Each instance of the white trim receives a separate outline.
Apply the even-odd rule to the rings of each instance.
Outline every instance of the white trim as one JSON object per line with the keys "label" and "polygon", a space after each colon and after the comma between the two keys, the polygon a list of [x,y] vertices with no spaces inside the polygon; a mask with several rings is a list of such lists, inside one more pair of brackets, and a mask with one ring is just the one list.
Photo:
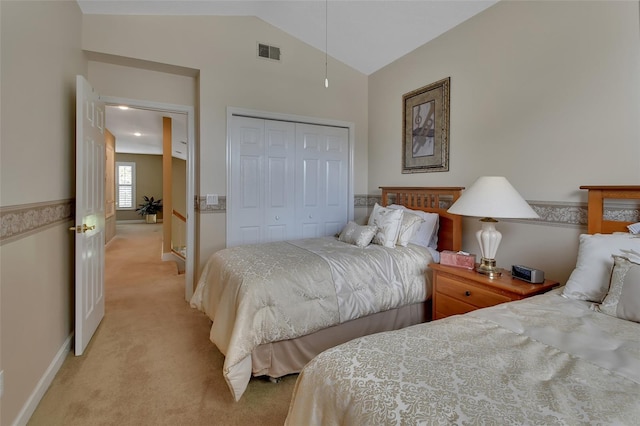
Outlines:
{"label": "white trim", "polygon": [[[230,130],[232,127],[232,122],[233,116],[240,116],[300,123],[347,128],[349,136],[348,162],[349,166],[349,173],[348,180],[349,184],[348,193],[348,220],[354,220],[354,160],[355,138],[355,123],[323,118],[296,115],[257,110],[228,106],[227,109],[227,131],[226,152],[227,186],[226,190],[227,196],[229,195],[231,178],[229,174],[231,161],[230,153],[231,139]],[[226,235],[230,235],[229,222],[227,219],[226,224]]]}
{"label": "white trim", "polygon": [[193,106],[161,103],[157,102],[132,99],[118,97],[102,96],[99,98],[108,105],[120,105],[125,104],[135,108],[187,114],[187,147],[188,153],[186,161],[187,175],[186,205],[187,229],[186,243],[187,253],[187,257],[185,267],[185,300],[190,301],[193,291],[195,256],[195,211],[194,213],[195,185],[195,115]]}
{"label": "white trim", "polygon": [[62,366],[70,350],[74,333],[72,332],[66,339],[42,377],[39,381],[34,390],[27,400],[20,412],[12,424],[15,426],[22,426],[27,424],[52,382],[58,372]]}

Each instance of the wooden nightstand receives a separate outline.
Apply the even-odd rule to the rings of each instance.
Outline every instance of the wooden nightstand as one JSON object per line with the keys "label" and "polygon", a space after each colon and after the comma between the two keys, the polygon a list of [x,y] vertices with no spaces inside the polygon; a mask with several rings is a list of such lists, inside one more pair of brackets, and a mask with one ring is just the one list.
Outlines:
{"label": "wooden nightstand", "polygon": [[530,284],[524,281],[512,278],[508,271],[504,271],[500,277],[491,279],[484,275],[468,269],[437,264],[428,265],[433,271],[433,284],[432,311],[434,320],[457,314],[461,314],[478,309],[495,305],[506,302],[522,299],[546,292],[559,284],[555,281],[547,280],[541,284]]}

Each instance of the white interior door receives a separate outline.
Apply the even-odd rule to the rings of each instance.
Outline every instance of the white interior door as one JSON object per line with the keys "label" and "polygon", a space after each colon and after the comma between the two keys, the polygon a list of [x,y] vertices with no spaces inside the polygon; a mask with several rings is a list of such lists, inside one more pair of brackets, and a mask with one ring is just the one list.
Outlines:
{"label": "white interior door", "polygon": [[104,134],[105,112],[104,104],[99,100],[99,96],[82,76],[77,76],[76,109],[76,170],[75,257],[75,355],[82,355],[104,315],[105,307],[104,282],[104,254],[105,238],[104,234],[105,220],[104,202],[105,148]]}
{"label": "white interior door", "polygon": [[309,238],[333,235],[339,232],[345,225],[348,217],[349,163],[349,148],[348,129],[339,127],[323,126],[298,123],[296,127],[296,173],[297,224],[300,228],[299,233],[302,238]]}

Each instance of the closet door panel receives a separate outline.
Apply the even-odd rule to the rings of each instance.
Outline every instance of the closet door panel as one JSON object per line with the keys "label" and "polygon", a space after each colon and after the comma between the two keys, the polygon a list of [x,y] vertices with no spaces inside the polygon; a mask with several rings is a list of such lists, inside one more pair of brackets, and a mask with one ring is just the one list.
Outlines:
{"label": "closet door panel", "polygon": [[348,215],[347,201],[348,179],[347,171],[348,161],[348,130],[343,128],[302,124],[297,124],[296,129],[296,137],[298,145],[297,158],[297,164],[303,164],[302,168],[296,171],[297,175],[296,181],[300,183],[297,192],[302,201],[299,205],[298,222],[305,236],[314,237],[333,235],[340,231],[346,223]]}
{"label": "closet door panel", "polygon": [[265,184],[265,209],[264,213],[265,229],[265,241],[269,242],[291,239],[295,237],[295,221],[294,182],[293,178],[295,163],[295,124],[288,122],[266,120],[265,125],[265,141],[266,175],[264,180]]}
{"label": "closet door panel", "polygon": [[325,219],[324,232],[325,235],[334,235],[340,232],[345,224],[345,215],[343,215],[345,204],[343,197],[347,195],[344,192],[345,172],[343,162],[338,160],[330,160],[325,163],[326,170],[325,177],[325,197],[326,201],[325,210],[326,215]]}
{"label": "closet door panel", "polygon": [[316,159],[302,159],[301,176],[295,180],[300,183],[301,191],[298,192],[298,197],[297,222],[302,234],[301,238],[314,238],[322,235],[320,225],[317,219],[322,216],[318,213],[321,198],[320,187],[320,162]]}
{"label": "closet door panel", "polygon": [[349,161],[348,138],[348,130],[344,128],[330,127],[324,127],[325,140],[324,151],[325,168],[326,172],[325,176],[325,196],[324,217],[325,227],[324,231],[326,235],[332,235],[339,232],[345,226],[348,216],[348,186],[349,180],[348,171]]}
{"label": "closet door panel", "polygon": [[227,240],[227,246],[262,242],[264,221],[263,217],[264,203],[263,177],[264,173],[264,120],[242,117],[235,117],[232,124],[230,147],[230,190],[229,203],[233,214],[227,215],[230,230]]}
{"label": "closet door panel", "polygon": [[297,144],[296,157],[296,208],[296,223],[302,238],[310,238],[323,236],[322,213],[324,187],[321,152],[321,146],[323,137],[320,126],[296,124],[296,140]]}

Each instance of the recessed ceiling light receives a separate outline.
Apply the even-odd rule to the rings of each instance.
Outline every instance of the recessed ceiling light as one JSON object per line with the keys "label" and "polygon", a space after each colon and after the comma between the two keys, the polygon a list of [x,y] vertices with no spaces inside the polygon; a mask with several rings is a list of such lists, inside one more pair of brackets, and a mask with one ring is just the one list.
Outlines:
{"label": "recessed ceiling light", "polygon": [[118,106],[119,109],[124,110],[128,110],[129,108],[129,107],[125,105],[122,105]]}
{"label": "recessed ceiling light", "polygon": [[138,132],[135,132],[134,135],[138,137],[142,136],[142,133]]}

